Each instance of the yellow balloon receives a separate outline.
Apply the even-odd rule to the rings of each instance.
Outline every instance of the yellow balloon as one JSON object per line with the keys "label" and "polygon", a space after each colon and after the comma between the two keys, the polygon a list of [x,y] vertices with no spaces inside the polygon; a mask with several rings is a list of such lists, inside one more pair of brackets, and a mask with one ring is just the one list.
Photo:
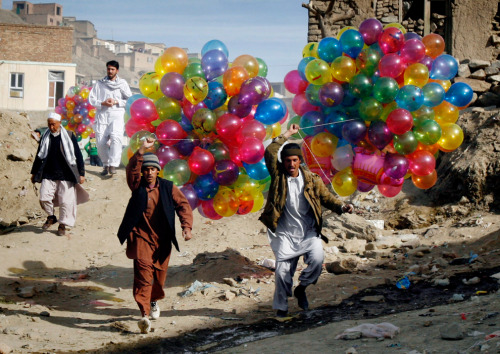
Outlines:
{"label": "yellow balloon", "polygon": [[188,57],[186,52],[184,49],[177,47],[170,47],[165,50],[163,54],[159,57],[161,65],[165,73],[172,72],[176,72],[182,74],[184,70],[188,64]]}
{"label": "yellow balloon", "polygon": [[319,43],[317,42],[310,42],[304,46],[302,53],[303,57],[312,57],[319,58],[318,53],[318,47]]}
{"label": "yellow balloon", "polygon": [[390,24],[386,24],[383,28],[384,29],[391,27],[394,27],[399,29],[403,34],[407,33],[407,31],[405,27],[399,23],[388,23]]}
{"label": "yellow balloon", "polygon": [[354,175],[351,167],[347,167],[347,168],[341,171],[337,172],[334,176],[332,180],[332,185],[335,192],[340,196],[348,196],[354,193],[357,189],[357,177]]}
{"label": "yellow balloon", "polygon": [[342,82],[349,82],[356,73],[357,69],[356,64],[354,60],[346,56],[340,56],[335,59],[331,64],[332,74],[335,79]]}
{"label": "yellow balloon", "polygon": [[272,130],[272,134],[271,138],[274,138],[280,135],[281,133],[281,124],[279,122],[272,125],[271,124]]}
{"label": "yellow balloon", "polygon": [[194,105],[199,103],[205,99],[208,94],[208,84],[203,78],[199,77],[192,77],[185,82],[184,89],[184,95],[186,99]]}
{"label": "yellow balloon", "polygon": [[314,154],[319,157],[324,157],[331,156],[335,152],[338,141],[338,138],[334,135],[328,132],[323,132],[316,134],[313,138],[311,142],[311,149]]}
{"label": "yellow balloon", "polygon": [[343,27],[338,33],[336,37],[336,39],[340,40],[341,35],[346,31],[350,29],[356,30],[356,31],[359,29],[353,26],[345,26],[347,27]]}
{"label": "yellow balloon", "polygon": [[234,59],[232,63],[233,66],[241,66],[245,68],[249,76],[250,77],[254,77],[258,75],[259,68],[259,64],[256,58],[250,55],[241,55]]}
{"label": "yellow balloon", "polygon": [[263,207],[264,203],[264,197],[262,193],[259,193],[254,196],[254,203],[251,211],[249,212],[254,213],[258,211]]}
{"label": "yellow balloon", "polygon": [[459,109],[455,106],[447,101],[443,101],[442,103],[437,106],[433,108],[435,113],[435,120],[441,125],[448,123],[454,123],[458,120],[459,114]]}
{"label": "yellow balloon", "polygon": [[224,217],[229,217],[233,215],[237,212],[239,205],[238,199],[235,194],[231,189],[226,187],[221,187],[213,199],[213,206],[215,211],[220,215]]}
{"label": "yellow balloon", "polygon": [[322,85],[332,81],[331,69],[327,62],[323,60],[319,59],[314,59],[307,64],[305,70],[305,75],[308,82],[315,85]]}
{"label": "yellow balloon", "polygon": [[437,83],[442,86],[446,93],[451,86],[451,81],[449,80],[437,80],[429,79],[428,82],[433,82]]}
{"label": "yellow balloon", "polygon": [[429,72],[427,66],[423,64],[419,63],[415,63],[410,65],[405,69],[404,74],[404,85],[413,85],[421,88],[426,85],[429,79]]}
{"label": "yellow balloon", "polygon": [[162,60],[161,56],[156,59],[154,67],[156,73],[160,74],[162,77],[165,73],[166,75],[166,72],[162,65],[161,60]]}
{"label": "yellow balloon", "polygon": [[163,96],[163,94],[160,88],[161,75],[155,72],[148,72],[143,75],[139,81],[139,89],[143,95],[154,100],[159,98]]}
{"label": "yellow balloon", "polygon": [[464,139],[464,135],[462,129],[457,125],[453,123],[447,123],[441,125],[442,129],[442,134],[440,139],[437,144],[443,149],[447,151],[452,151],[459,147],[462,143]]}

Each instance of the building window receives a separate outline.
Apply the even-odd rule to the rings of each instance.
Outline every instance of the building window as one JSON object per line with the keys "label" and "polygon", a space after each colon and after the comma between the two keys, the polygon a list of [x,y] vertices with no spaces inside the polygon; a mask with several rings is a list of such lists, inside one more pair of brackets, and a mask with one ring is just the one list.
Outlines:
{"label": "building window", "polygon": [[64,72],[49,71],[49,75],[48,79],[49,83],[48,102],[48,108],[55,108],[57,104],[58,100],[64,96]]}
{"label": "building window", "polygon": [[24,74],[22,73],[11,73],[10,76],[10,97],[22,98],[23,97],[24,85]]}
{"label": "building window", "polygon": [[56,7],[56,13],[59,17],[61,14],[61,8],[60,7]]}

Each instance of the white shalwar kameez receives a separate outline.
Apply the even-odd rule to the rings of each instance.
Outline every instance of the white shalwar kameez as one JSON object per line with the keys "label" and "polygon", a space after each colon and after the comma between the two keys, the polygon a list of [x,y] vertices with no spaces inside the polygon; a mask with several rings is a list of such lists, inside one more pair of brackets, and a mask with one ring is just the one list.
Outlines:
{"label": "white shalwar kameez", "polygon": [[304,262],[309,266],[301,272],[299,279],[301,285],[306,286],[316,283],[321,273],[324,256],[321,240],[316,230],[314,214],[308,202],[304,196],[304,182],[302,174],[299,169],[299,177],[287,177],[288,187],[285,208],[278,222],[276,234],[268,229],[270,244],[276,259],[275,282],[275,291],[273,303],[273,309],[288,311],[288,297],[292,297],[293,278],[300,256],[304,256]]}
{"label": "white shalwar kameez", "polygon": [[[110,80],[106,77],[98,81],[92,89],[89,96],[89,103],[96,108],[95,124],[93,130],[95,131],[98,154],[104,166],[118,167],[121,161],[122,145],[122,138],[124,134],[124,117],[126,101],[132,94],[126,81],[118,77],[114,80]],[[117,105],[110,107],[101,105],[108,97],[118,101]]]}

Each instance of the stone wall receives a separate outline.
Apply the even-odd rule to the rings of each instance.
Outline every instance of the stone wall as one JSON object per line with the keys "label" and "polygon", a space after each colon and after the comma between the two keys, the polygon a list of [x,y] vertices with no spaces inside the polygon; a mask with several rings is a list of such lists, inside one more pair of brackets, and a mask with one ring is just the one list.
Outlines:
{"label": "stone wall", "polygon": [[495,60],[491,62],[486,60],[477,59],[465,60],[461,61],[458,74],[454,81],[457,82],[465,82],[471,87],[474,92],[474,99],[469,105],[486,107],[495,106],[500,106],[500,60]]}
{"label": "stone wall", "polygon": [[73,28],[69,27],[46,26],[11,24],[0,24],[0,60],[19,61],[49,62],[58,63],[72,63]]}

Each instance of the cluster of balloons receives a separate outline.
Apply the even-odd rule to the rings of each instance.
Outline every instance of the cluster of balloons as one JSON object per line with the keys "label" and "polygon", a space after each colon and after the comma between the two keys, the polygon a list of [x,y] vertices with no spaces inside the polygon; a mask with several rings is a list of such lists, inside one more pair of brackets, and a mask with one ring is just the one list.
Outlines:
{"label": "cluster of balloons", "polygon": [[155,71],[144,74],[139,83],[141,94],[132,95],[126,102],[126,132],[130,139],[129,147],[123,151],[122,162],[126,165],[147,135],[155,134],[157,142],[152,150],[158,157],[162,168],[161,176],[174,182],[181,189],[193,208],[197,208],[202,216],[213,219],[259,211],[264,202],[263,193],[269,188],[270,178],[263,158],[266,144],[274,137],[281,133],[281,124],[287,120],[288,112],[285,104],[281,99],[273,97],[272,88],[267,78],[267,65],[263,60],[246,54],[238,56],[231,63],[226,45],[218,40],[211,40],[204,45],[201,51],[202,58],[188,58],[186,51],[177,47],[168,47],[155,63]]}
{"label": "cluster of balloons", "polygon": [[88,98],[91,88],[91,87],[77,85],[69,88],[67,93],[64,98],[59,99],[55,112],[62,116],[61,124],[68,130],[73,131],[76,135],[78,141],[85,139],[95,133],[92,128],[96,111],[94,107],[89,103]]}
{"label": "cluster of balloons", "polygon": [[435,166],[439,152],[449,152],[459,147],[463,140],[463,131],[456,123],[460,111],[471,102],[473,95],[471,87],[464,83],[450,83],[458,71],[458,62],[451,56],[443,53],[445,45],[443,38],[437,34],[432,33],[422,37],[415,33],[407,32],[400,24],[394,23],[383,26],[377,19],[371,18],[362,22],[358,28],[346,27],[341,30],[336,38],[330,37],[323,38],[320,42],[308,43],[303,50],[303,57],[296,70],[290,71],[284,78],[285,88],[295,95],[292,102],[293,109],[297,115],[290,119],[289,124],[299,124],[301,129],[295,138],[304,138],[303,149],[306,162],[312,171],[319,172],[326,184],[331,182],[335,191],[342,196],[349,196],[357,190],[367,192],[376,186],[384,196],[392,197],[398,194],[406,177],[410,178],[416,187],[426,190],[436,184],[437,176]]}

